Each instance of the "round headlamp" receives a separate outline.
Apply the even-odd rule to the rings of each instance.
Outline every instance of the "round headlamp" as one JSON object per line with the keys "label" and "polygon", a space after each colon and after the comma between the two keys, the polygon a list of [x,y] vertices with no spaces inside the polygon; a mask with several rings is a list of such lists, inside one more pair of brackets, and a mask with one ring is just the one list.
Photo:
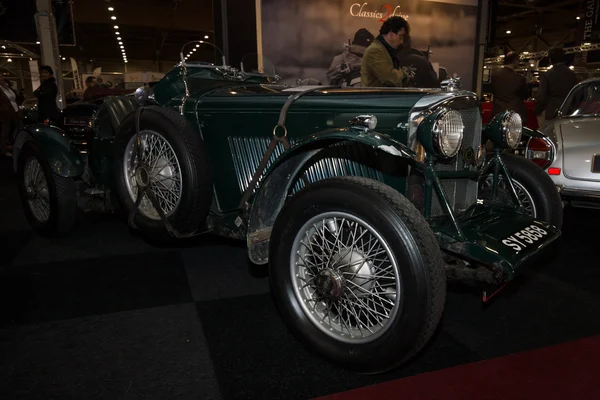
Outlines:
{"label": "round headlamp", "polygon": [[496,115],[489,124],[488,128],[486,130],[489,137],[496,146],[503,148],[511,148],[513,149],[517,148],[521,140],[523,127],[522,120],[519,114],[513,111],[506,111]]}
{"label": "round headlamp", "polygon": [[439,157],[448,158],[454,157],[459,151],[462,144],[464,132],[464,124],[460,112],[455,110],[443,109],[426,117],[419,125],[417,132],[419,141],[428,153]]}

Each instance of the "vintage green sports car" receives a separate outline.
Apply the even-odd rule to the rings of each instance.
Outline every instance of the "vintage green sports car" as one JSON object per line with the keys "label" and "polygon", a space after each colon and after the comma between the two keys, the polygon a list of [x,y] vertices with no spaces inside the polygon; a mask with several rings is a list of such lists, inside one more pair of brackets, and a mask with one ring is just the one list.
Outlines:
{"label": "vintage green sports car", "polygon": [[[522,126],[519,116],[511,111],[497,116],[484,132],[495,148],[486,155],[477,95],[449,85],[444,89],[299,87],[279,86],[272,77],[222,65],[189,62],[183,55],[181,62],[150,90],[141,87],[134,96],[108,97],[90,119],[91,133],[85,154],[73,146],[65,132],[53,125],[33,124],[15,134],[14,158],[24,209],[31,223],[43,235],[57,235],[73,229],[77,205],[90,209],[95,201],[102,210],[122,210],[131,226],[155,237],[180,238],[209,233],[247,241],[249,260],[258,265],[268,264],[271,290],[283,320],[301,342],[327,360],[352,370],[372,373],[386,371],[410,359],[430,340],[444,309],[447,279],[480,284],[486,300],[559,237],[562,214],[559,195],[549,177],[535,163],[503,153],[521,142]],[[538,203],[535,219],[523,208],[509,171],[518,170],[534,179],[520,181]]]}

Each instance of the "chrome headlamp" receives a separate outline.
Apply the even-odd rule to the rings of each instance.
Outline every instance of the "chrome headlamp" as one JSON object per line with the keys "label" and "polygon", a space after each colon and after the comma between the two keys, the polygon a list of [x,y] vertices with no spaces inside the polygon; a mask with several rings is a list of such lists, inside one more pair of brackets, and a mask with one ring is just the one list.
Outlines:
{"label": "chrome headlamp", "polygon": [[460,112],[450,109],[444,109],[435,112],[424,118],[417,128],[417,136],[419,141],[428,153],[439,157],[448,158],[454,157],[459,151],[462,145],[464,133],[464,124]]}
{"label": "chrome headlamp", "polygon": [[522,120],[519,114],[513,111],[506,111],[496,115],[489,124],[485,131],[496,147],[516,149],[521,141],[523,127]]}

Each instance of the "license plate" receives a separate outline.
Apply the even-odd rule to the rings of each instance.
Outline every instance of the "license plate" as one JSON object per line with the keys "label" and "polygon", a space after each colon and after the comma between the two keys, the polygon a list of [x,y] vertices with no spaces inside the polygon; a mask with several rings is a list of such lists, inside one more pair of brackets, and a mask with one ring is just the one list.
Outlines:
{"label": "license plate", "polygon": [[592,160],[591,172],[598,173],[600,173],[600,155],[593,155]]}
{"label": "license plate", "polygon": [[502,239],[502,243],[517,253],[526,249],[537,246],[540,241],[545,241],[542,239],[550,233],[545,229],[533,224],[530,225]]}

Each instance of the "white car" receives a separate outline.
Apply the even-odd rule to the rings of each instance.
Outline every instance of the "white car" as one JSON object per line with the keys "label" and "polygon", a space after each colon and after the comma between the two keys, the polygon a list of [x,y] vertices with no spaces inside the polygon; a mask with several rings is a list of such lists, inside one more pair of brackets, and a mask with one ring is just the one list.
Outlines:
{"label": "white car", "polygon": [[577,206],[600,208],[600,78],[585,80],[574,87],[556,113],[556,117],[552,125],[545,128],[543,132],[545,138],[532,137],[528,141],[525,153],[526,157],[542,167],[552,179],[560,192],[564,202]]}

